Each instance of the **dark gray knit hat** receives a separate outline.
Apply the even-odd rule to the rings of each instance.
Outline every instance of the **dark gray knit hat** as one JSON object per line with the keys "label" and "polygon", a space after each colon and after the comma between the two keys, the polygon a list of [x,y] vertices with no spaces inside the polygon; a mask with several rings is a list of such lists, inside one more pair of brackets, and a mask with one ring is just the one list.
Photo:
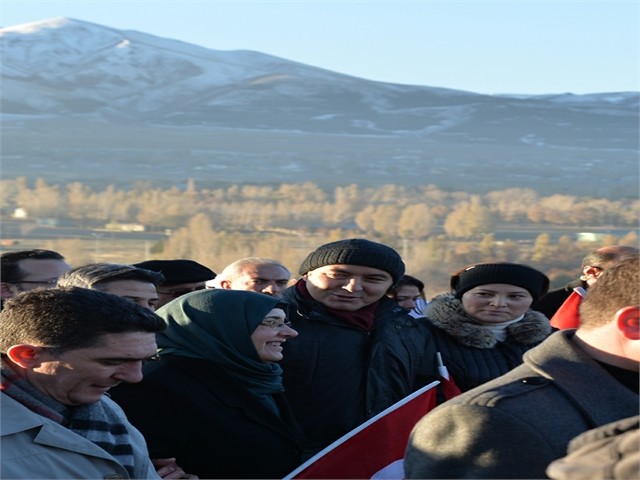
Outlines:
{"label": "dark gray knit hat", "polygon": [[526,265],[504,262],[506,263],[488,263],[473,265],[452,276],[450,281],[451,287],[455,292],[456,298],[461,298],[464,293],[471,289],[481,285],[490,284],[506,284],[518,286],[527,290],[532,295],[534,302],[547,292],[549,285],[549,280],[547,276],[541,272],[533,268]]}
{"label": "dark gray knit hat", "polygon": [[308,255],[299,268],[299,274],[303,275],[310,271],[327,265],[346,264],[365,266],[379,269],[389,273],[393,280],[393,285],[404,275],[405,266],[400,255],[393,249],[385,245],[364,239],[355,239],[341,240],[322,245]]}

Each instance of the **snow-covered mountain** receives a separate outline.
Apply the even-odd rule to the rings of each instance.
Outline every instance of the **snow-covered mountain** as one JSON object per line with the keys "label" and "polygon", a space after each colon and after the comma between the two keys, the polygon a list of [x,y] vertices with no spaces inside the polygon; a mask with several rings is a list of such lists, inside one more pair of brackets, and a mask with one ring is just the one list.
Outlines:
{"label": "snow-covered mountain", "polygon": [[[0,29],[2,63],[0,96],[5,130],[3,175],[33,175],[39,166],[57,164],[63,171],[77,161],[69,176],[83,174],[77,169],[97,158],[109,158],[113,165],[138,165],[151,154],[173,172],[171,180],[193,177],[193,169],[227,181],[282,181],[295,175],[302,181],[334,177],[344,183],[398,183],[419,181],[421,171],[427,183],[469,181],[486,182],[481,162],[505,166],[506,178],[500,180],[504,186],[533,186],[552,167],[565,166],[569,175],[579,174],[613,161],[637,176],[639,92],[611,92],[586,95],[485,95],[457,90],[376,82],[345,75],[253,51],[218,51],[134,31],[126,31],[66,18],[58,18]],[[257,162],[266,158],[278,159],[278,168],[254,168]],[[495,189],[500,182],[491,181],[485,187]]]}
{"label": "snow-covered mountain", "polygon": [[109,120],[126,119],[144,123],[212,125],[252,128],[277,128],[350,133],[381,133],[396,129],[420,130],[424,123],[415,120],[422,116],[451,121],[451,115],[441,112],[444,96],[447,109],[456,104],[466,104],[477,95],[449,90],[385,84],[347,76],[256,52],[244,51],[222,52],[132,31],[122,31],[65,18],[51,20],[2,29],[0,37],[3,52],[3,99],[5,113],[41,113],[59,115],[86,115]]}

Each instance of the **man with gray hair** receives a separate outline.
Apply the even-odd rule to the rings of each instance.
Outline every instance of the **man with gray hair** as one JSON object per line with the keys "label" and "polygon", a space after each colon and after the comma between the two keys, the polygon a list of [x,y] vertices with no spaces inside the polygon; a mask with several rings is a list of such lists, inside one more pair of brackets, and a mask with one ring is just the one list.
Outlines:
{"label": "man with gray hair", "polygon": [[622,245],[610,245],[612,246],[601,247],[588,253],[582,260],[580,269],[581,273],[580,277],[568,283],[562,287],[550,290],[532,305],[532,309],[543,313],[551,320],[563,304],[576,290],[584,292],[592,285],[596,282],[598,277],[606,268],[614,263],[618,260],[629,256],[638,254],[639,250],[635,247]]}
{"label": "man with gray hair", "polygon": [[290,272],[286,267],[276,260],[262,257],[247,257],[236,261],[227,266],[209,285],[216,288],[253,291],[277,297],[280,297],[284,291],[288,286],[291,276]]}
{"label": "man with gray hair", "polygon": [[95,263],[74,268],[62,275],[58,281],[58,287],[69,287],[73,286],[97,290],[114,294],[128,299],[155,312],[158,296],[156,288],[165,279],[162,274],[130,265],[106,263]]}

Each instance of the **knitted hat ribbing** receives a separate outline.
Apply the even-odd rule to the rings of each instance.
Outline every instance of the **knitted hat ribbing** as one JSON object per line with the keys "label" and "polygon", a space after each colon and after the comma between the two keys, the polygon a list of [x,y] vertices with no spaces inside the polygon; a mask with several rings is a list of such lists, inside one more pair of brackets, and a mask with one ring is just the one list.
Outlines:
{"label": "knitted hat ribbing", "polygon": [[322,245],[308,255],[299,268],[299,273],[303,275],[310,271],[323,266],[341,264],[348,264],[364,266],[380,269],[390,274],[394,284],[404,275],[405,266],[399,254],[391,247],[364,239],[346,239]]}
{"label": "knitted hat ribbing", "polygon": [[533,268],[526,265],[510,263],[486,263],[468,267],[461,272],[452,276],[450,281],[451,287],[455,292],[456,298],[461,298],[464,293],[471,289],[481,285],[490,284],[506,284],[519,286],[529,291],[535,301],[547,292],[549,285],[549,278],[541,272]]}

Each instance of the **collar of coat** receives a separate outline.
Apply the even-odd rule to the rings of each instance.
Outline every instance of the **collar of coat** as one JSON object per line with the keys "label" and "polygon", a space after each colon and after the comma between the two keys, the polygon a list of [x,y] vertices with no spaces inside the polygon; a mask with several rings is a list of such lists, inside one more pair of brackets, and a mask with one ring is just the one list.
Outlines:
{"label": "collar of coat", "polygon": [[[453,337],[463,345],[476,348],[494,348],[499,341],[490,330],[483,327],[464,311],[461,300],[457,299],[453,293],[447,293],[436,297],[428,303],[425,312],[425,316],[430,323]],[[542,313],[532,310],[527,310],[522,320],[507,327],[507,342],[525,345],[536,345],[548,336],[552,330],[549,320]]]}

